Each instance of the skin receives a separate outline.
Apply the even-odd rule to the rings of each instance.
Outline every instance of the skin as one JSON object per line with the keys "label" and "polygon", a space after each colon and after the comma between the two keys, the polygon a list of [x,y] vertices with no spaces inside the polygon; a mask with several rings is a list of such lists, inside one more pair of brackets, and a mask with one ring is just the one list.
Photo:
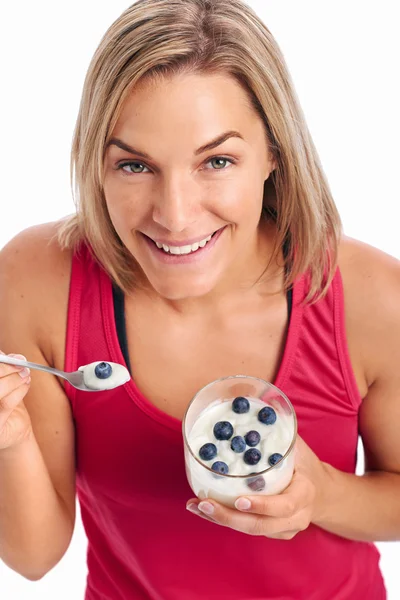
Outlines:
{"label": "skin", "polygon": [[[117,232],[143,269],[142,287],[126,298],[128,348],[138,387],[160,410],[181,419],[188,401],[200,387],[218,377],[241,371],[273,381],[281,358],[287,330],[287,308],[282,286],[282,260],[270,261],[276,231],[260,220],[263,183],[275,166],[269,151],[261,122],[252,109],[242,88],[226,75],[183,75],[156,84],[148,82],[135,89],[125,105],[112,136],[149,155],[148,160],[110,144],[104,162],[104,190],[110,216]],[[361,477],[345,474],[322,462],[301,438],[297,442],[295,475],[291,484],[280,496],[247,496],[251,508],[228,509],[214,501],[190,499],[187,505],[194,515],[248,534],[289,539],[313,523],[347,538],[369,540],[400,538],[400,513],[397,500],[400,490],[400,442],[398,437],[400,376],[398,366],[400,359],[400,266],[396,260],[371,247],[346,238],[341,243],[339,261],[344,284],[346,325],[350,358],[363,403],[360,412],[360,431],[365,445],[368,475]],[[36,479],[52,486],[45,497],[49,518],[40,528],[43,553],[32,577],[38,578],[60,559],[69,544],[74,522],[74,431],[70,406],[61,382],[37,371],[29,383],[18,375],[16,368],[0,365],[0,395],[2,407],[0,426],[0,475],[5,463],[19,465],[35,452]],[[48,243],[55,230],[55,224],[46,224],[20,233],[0,254],[0,346],[4,352],[20,352],[33,361],[63,369],[71,254],[60,250],[55,241]],[[175,243],[209,234],[224,226],[224,230],[209,255],[195,264],[165,265],[156,260],[143,235]],[[13,479],[13,498],[25,494],[21,507],[30,513],[14,536],[16,547],[26,525],[40,510],[36,494],[26,498],[26,473]],[[244,139],[231,138],[213,150],[196,155],[195,150],[227,130],[238,130]],[[26,575],[26,561],[10,551],[7,555],[10,566]],[[14,527],[19,517],[18,506],[9,519]],[[235,160],[233,165],[218,161],[219,156]],[[261,283],[254,284],[267,267]]]}

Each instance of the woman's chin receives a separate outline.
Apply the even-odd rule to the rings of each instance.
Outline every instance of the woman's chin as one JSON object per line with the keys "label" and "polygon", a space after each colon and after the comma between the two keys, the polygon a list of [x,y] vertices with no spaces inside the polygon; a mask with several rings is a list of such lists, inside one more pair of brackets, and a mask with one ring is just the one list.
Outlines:
{"label": "woman's chin", "polygon": [[199,281],[195,281],[188,277],[185,281],[179,280],[162,280],[164,281],[156,280],[150,281],[151,286],[156,293],[161,297],[167,300],[174,301],[179,301],[191,298],[195,298],[204,296],[211,292],[215,288],[215,283],[208,276],[207,280]]}

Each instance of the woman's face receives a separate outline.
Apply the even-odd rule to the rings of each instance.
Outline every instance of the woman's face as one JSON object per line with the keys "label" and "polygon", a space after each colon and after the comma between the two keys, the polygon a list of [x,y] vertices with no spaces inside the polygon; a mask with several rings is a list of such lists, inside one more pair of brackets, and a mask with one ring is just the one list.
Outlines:
{"label": "woman's face", "polygon": [[125,104],[106,150],[104,192],[111,220],[119,236],[139,264],[152,287],[162,297],[172,300],[203,296],[234,278],[240,269],[245,273],[254,263],[260,247],[259,221],[262,207],[263,185],[274,166],[270,157],[263,123],[250,104],[247,94],[233,78],[223,75],[184,74],[155,82],[148,80],[135,87]]}

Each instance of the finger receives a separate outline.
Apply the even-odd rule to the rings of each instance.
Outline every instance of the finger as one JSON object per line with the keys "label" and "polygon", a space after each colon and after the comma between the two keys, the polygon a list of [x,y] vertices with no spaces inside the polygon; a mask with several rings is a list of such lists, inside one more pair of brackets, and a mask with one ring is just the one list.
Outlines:
{"label": "finger", "polygon": [[307,503],[307,495],[305,486],[294,477],[291,483],[281,494],[268,496],[263,494],[243,496],[236,500],[235,506],[238,510],[271,517],[282,518],[289,518],[304,508]]}
{"label": "finger", "polygon": [[14,373],[5,377],[0,377],[0,402],[2,407],[5,408],[7,405],[7,396],[12,392],[18,388],[26,384],[26,380],[30,377],[29,373],[23,370],[18,373]]}
{"label": "finger", "polygon": [[288,495],[276,496],[263,496],[250,496],[240,497],[235,503],[235,508],[243,512],[251,513],[263,516],[267,516],[277,518],[289,518],[298,512],[299,509],[297,500]]}
{"label": "finger", "polygon": [[[4,363],[0,363],[0,378],[8,375],[13,373],[20,372],[24,369],[24,367],[6,364]],[[11,358],[16,358],[27,361],[26,360],[25,356],[24,356],[20,354],[9,354],[8,356],[13,357]],[[7,356],[1,350],[0,352],[3,356]]]}
{"label": "finger", "polygon": [[30,378],[29,376],[20,386],[12,391],[6,396],[0,399],[0,431],[11,413],[22,401],[26,395],[29,390]]}
{"label": "finger", "polygon": [[256,536],[264,536],[269,537],[296,528],[293,521],[289,519],[278,519],[252,514],[243,513],[225,506],[223,506],[212,500],[207,499],[198,504],[198,510],[218,524],[248,534]]}
{"label": "finger", "polygon": [[209,517],[203,513],[199,510],[197,504],[193,502],[194,503],[188,503],[186,507],[187,510],[193,514],[200,517],[201,518],[210,522],[216,522],[210,517]]}
{"label": "finger", "polygon": [[310,450],[310,448],[300,435],[297,435],[295,445],[295,452],[299,454],[301,454]]}
{"label": "finger", "polygon": [[[293,517],[285,519],[277,519],[279,518],[272,519],[273,523],[273,527],[271,527],[268,537],[279,539],[291,539],[298,533],[307,529],[310,525],[311,519],[309,510],[305,509],[295,514]],[[273,533],[275,528],[278,533]]]}
{"label": "finger", "polygon": [[301,530],[292,530],[290,531],[282,532],[275,535],[268,535],[267,537],[271,539],[284,540],[290,540],[294,538]]}

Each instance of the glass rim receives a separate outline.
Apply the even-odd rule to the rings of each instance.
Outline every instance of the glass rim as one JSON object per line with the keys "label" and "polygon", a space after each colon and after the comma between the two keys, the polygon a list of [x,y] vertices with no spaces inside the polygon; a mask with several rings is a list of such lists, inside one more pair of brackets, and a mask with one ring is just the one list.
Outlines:
{"label": "glass rim", "polygon": [[[185,446],[195,461],[205,469],[218,478],[245,479],[253,479],[282,466],[287,457],[292,453],[297,437],[297,417],[293,406],[286,394],[279,388],[270,382],[261,378],[249,375],[242,375],[238,374],[219,378],[205,385],[197,392],[189,403],[185,411],[182,423],[182,430]],[[251,379],[256,380],[272,388],[277,391],[279,395],[283,397],[290,409],[293,417],[294,425],[292,440],[287,450],[280,461],[274,465],[271,465],[262,471],[242,475],[238,475],[218,473],[203,463],[193,452],[187,438],[185,429],[186,419],[188,413],[192,405],[201,393],[209,387],[215,384],[226,380],[235,378],[240,379]]]}

